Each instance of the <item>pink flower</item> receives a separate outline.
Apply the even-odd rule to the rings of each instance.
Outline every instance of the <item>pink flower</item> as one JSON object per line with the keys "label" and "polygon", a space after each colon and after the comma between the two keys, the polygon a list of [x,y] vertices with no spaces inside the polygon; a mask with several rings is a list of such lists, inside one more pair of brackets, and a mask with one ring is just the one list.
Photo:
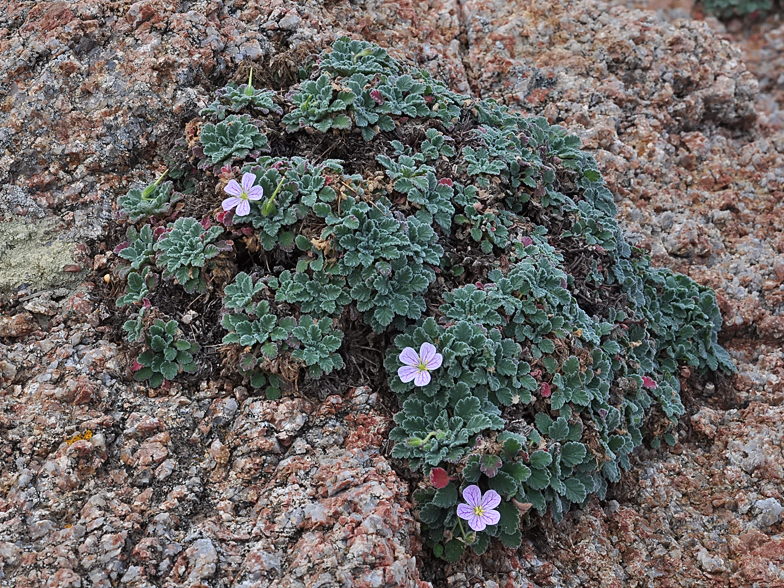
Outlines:
{"label": "pink flower", "polygon": [[431,378],[429,371],[436,369],[442,365],[443,357],[432,344],[426,342],[421,345],[419,355],[413,348],[407,347],[401,352],[399,359],[404,365],[398,369],[398,375],[402,382],[406,383],[413,380],[415,385],[421,387],[426,385],[430,382]]}
{"label": "pink flower", "polygon": [[463,490],[463,497],[467,504],[459,504],[457,507],[457,515],[462,519],[467,521],[472,530],[479,532],[485,530],[487,525],[495,525],[499,523],[500,519],[500,513],[494,509],[500,504],[501,498],[499,494],[492,489],[483,495],[479,487],[475,485],[470,485]]}
{"label": "pink flower", "polygon": [[238,184],[233,178],[223,190],[232,196],[224,200],[222,204],[224,211],[228,211],[236,207],[236,216],[247,216],[250,212],[250,200],[256,201],[261,199],[263,195],[263,188],[260,186],[253,186],[256,179],[255,173],[244,173],[242,179],[242,185]]}

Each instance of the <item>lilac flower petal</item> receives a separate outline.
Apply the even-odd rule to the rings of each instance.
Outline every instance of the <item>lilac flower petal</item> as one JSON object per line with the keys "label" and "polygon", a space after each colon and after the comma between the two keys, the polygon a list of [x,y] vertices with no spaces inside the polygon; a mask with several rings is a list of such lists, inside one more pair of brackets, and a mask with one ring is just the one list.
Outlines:
{"label": "lilac flower petal", "polygon": [[489,490],[483,497],[481,503],[483,510],[487,511],[495,508],[499,505],[501,501],[501,497],[497,492],[493,490]]}
{"label": "lilac flower petal", "polygon": [[488,525],[495,525],[499,523],[500,519],[500,513],[495,510],[486,510],[482,516],[484,522]]}
{"label": "lilac flower petal", "polygon": [[249,192],[253,186],[256,180],[255,174],[249,172],[244,174],[243,173],[242,182],[242,188],[245,192]]}
{"label": "lilac flower petal", "polygon": [[263,188],[260,186],[254,186],[247,192],[249,200],[260,200],[263,196]]}
{"label": "lilac flower petal", "polygon": [[416,367],[412,366],[403,366],[398,369],[398,375],[402,382],[405,383],[409,382],[415,379],[419,371]]}
{"label": "lilac flower petal", "polygon": [[420,348],[420,357],[425,364],[429,364],[432,359],[437,352],[437,348],[428,342],[423,342]]}
{"label": "lilac flower petal", "polygon": [[424,370],[422,371],[417,371],[414,381],[414,384],[419,387],[422,387],[430,383],[431,377],[428,371]]}
{"label": "lilac flower petal", "polygon": [[441,353],[436,353],[431,359],[426,362],[428,369],[433,370],[438,368],[442,365],[443,357]]}
{"label": "lilac flower petal", "polygon": [[460,518],[465,520],[469,520],[470,518],[475,516],[473,508],[466,504],[462,503],[457,506],[457,514]]}
{"label": "lilac flower petal", "polygon": [[486,523],[484,518],[474,515],[468,519],[468,524],[474,531],[479,532],[483,531],[486,527]]}
{"label": "lilac flower petal", "polygon": [[235,179],[231,179],[227,185],[223,190],[227,193],[238,197],[242,194],[242,189]]}
{"label": "lilac flower petal", "polygon": [[399,359],[404,365],[411,366],[416,366],[420,363],[420,358],[414,349],[410,347],[406,347],[400,354]]}
{"label": "lilac flower petal", "polygon": [[470,485],[463,490],[463,499],[467,502],[469,506],[474,507],[481,505],[482,495],[481,491],[477,485]]}
{"label": "lilac flower petal", "polygon": [[226,199],[222,203],[222,207],[224,211],[229,211],[240,204],[243,201],[237,197],[231,197]]}
{"label": "lilac flower petal", "polygon": [[250,204],[248,200],[243,199],[237,207],[236,212],[236,216],[247,216],[250,212]]}

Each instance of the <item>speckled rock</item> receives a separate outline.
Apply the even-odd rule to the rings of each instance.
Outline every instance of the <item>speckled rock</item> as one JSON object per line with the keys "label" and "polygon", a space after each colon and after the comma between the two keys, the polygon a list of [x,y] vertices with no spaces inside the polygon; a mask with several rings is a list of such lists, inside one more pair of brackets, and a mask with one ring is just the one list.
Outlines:
{"label": "speckled rock", "polygon": [[[0,319],[0,583],[21,588],[103,586],[326,586],[551,587],[784,586],[781,479],[784,474],[784,359],[781,354],[784,300],[784,240],[781,236],[784,137],[776,65],[780,60],[778,21],[754,29],[747,56],[729,41],[740,36],[736,25],[669,19],[685,11],[644,12],[593,0],[534,1],[471,0],[294,2],[230,0],[54,1],[0,2],[0,223],[47,223],[72,250],[45,290],[22,280],[4,287]],[[572,129],[595,155],[615,195],[627,236],[659,262],[715,288],[726,325],[722,334],[740,369],[730,380],[698,381],[683,373],[688,415],[682,421],[675,448],[637,452],[632,468],[602,503],[596,499],[555,526],[546,517],[525,532],[523,546],[514,552],[495,546],[482,557],[468,556],[453,566],[431,564],[421,549],[409,486],[385,457],[389,414],[373,390],[358,387],[320,400],[289,395],[278,401],[263,400],[217,379],[155,392],[130,381],[128,349],[108,339],[107,319],[117,310],[97,302],[106,283],[84,283],[75,290],[61,278],[107,267],[105,254],[89,258],[84,243],[100,239],[116,212],[116,200],[132,183],[153,178],[173,135],[243,63],[286,76],[285,61],[310,56],[344,33],[380,42],[400,58],[427,68],[461,91],[496,98]],[[6,237],[0,250],[20,247]]]}

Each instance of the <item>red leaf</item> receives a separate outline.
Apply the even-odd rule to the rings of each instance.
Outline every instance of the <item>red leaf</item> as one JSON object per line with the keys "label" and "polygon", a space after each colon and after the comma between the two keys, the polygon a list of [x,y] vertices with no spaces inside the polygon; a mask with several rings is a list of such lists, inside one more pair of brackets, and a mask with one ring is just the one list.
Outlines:
{"label": "red leaf", "polygon": [[446,471],[442,468],[436,468],[432,469],[430,473],[430,481],[432,485],[438,489],[445,487],[450,481],[449,477]]}
{"label": "red leaf", "polygon": [[541,387],[541,396],[544,398],[550,397],[551,393],[551,387],[548,383],[544,382]]}
{"label": "red leaf", "polygon": [[439,185],[445,185],[451,187],[453,187],[454,183],[452,179],[448,178],[441,178],[438,182]]}
{"label": "red leaf", "polygon": [[529,246],[534,242],[531,238],[527,236],[524,236],[520,238],[520,242],[525,246]]}
{"label": "red leaf", "polygon": [[652,379],[650,377],[644,376],[643,375],[642,380],[643,387],[650,389],[654,389],[658,388],[658,384]]}
{"label": "red leaf", "polygon": [[143,368],[144,366],[139,363],[135,360],[134,360],[132,365],[131,367],[131,371],[134,372],[135,372]]}

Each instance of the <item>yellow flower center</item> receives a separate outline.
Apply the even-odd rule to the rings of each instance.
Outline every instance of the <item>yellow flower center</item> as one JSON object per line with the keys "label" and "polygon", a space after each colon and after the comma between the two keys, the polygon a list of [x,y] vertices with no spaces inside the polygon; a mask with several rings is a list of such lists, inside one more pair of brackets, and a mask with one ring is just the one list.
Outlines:
{"label": "yellow flower center", "polygon": [[427,366],[424,362],[420,360],[419,364],[416,366],[419,371],[421,372],[426,371],[428,370]]}
{"label": "yellow flower center", "polygon": [[239,197],[242,200],[248,200],[249,198],[249,194],[243,189],[241,189],[241,193]]}
{"label": "yellow flower center", "polygon": [[474,514],[477,516],[482,517],[484,513],[482,506],[475,506],[474,509]]}

